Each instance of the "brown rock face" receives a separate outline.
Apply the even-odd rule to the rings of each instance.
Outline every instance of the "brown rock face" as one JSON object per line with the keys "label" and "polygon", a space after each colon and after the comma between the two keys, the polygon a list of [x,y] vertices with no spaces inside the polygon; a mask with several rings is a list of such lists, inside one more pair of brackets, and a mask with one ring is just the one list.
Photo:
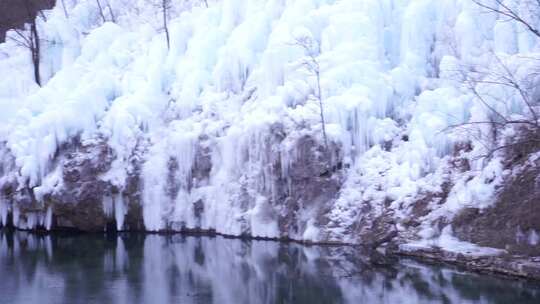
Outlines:
{"label": "brown rock face", "polygon": [[64,185],[63,189],[59,192],[51,194],[46,200],[49,204],[53,205],[54,211],[55,225],[59,227],[70,228],[74,228],[86,231],[101,231],[106,227],[107,221],[104,214],[102,205],[103,197],[112,193],[112,187],[107,183],[98,179],[98,176],[108,171],[114,156],[106,144],[98,141],[91,143],[71,145],[65,152],[65,160],[62,167]]}
{"label": "brown rock face", "polygon": [[455,234],[460,238],[484,246],[506,249],[512,253],[540,256],[540,159],[527,166],[523,170],[508,180],[498,196],[496,202],[492,207],[482,210],[471,208],[465,210],[455,218],[453,224]]}
{"label": "brown rock face", "polygon": [[142,213],[139,203],[139,184],[138,171],[134,170],[128,177],[126,188],[122,193],[109,182],[102,179],[102,175],[109,171],[115,156],[105,141],[99,139],[84,141],[74,140],[61,146],[52,163],[52,167],[60,167],[61,177],[61,183],[56,188],[39,199],[35,196],[34,189],[21,184],[12,165],[14,160],[10,158],[9,153],[4,147],[0,147],[3,153],[0,180],[0,198],[9,204],[11,210],[18,210],[21,221],[26,221],[29,214],[44,214],[49,207],[53,209],[52,229],[74,229],[84,231],[102,231],[108,227],[115,227],[113,218],[109,217],[105,214],[103,202],[105,197],[124,196],[124,202],[127,202],[125,224],[126,229],[142,230]]}
{"label": "brown rock face", "polygon": [[281,198],[275,202],[280,208],[279,224],[281,232],[285,235],[294,235],[302,231],[304,223],[298,219],[298,211],[301,209],[311,209],[318,210],[317,218],[317,222],[323,221],[322,215],[325,209],[325,206],[336,199],[343,182],[342,157],[339,146],[332,143],[326,148],[309,136],[302,136],[297,143],[297,155],[295,161],[291,163],[288,173],[288,180],[284,179],[279,179],[276,188],[281,190]]}
{"label": "brown rock face", "polygon": [[[18,206],[23,220],[28,212],[46,213],[47,208],[52,207],[53,213],[53,228],[70,228],[86,231],[102,231],[108,227],[116,227],[113,217],[105,215],[104,198],[123,196],[127,212],[123,229],[130,230],[144,230],[141,199],[142,186],[140,172],[144,157],[135,158],[129,163],[132,168],[129,172],[123,189],[119,189],[103,178],[109,171],[116,156],[105,140],[99,138],[82,142],[77,139],[60,147],[51,166],[57,167],[61,174],[61,185],[43,196],[41,200],[35,197],[34,190],[24,185],[18,185],[15,168],[7,165],[11,161],[3,161],[1,187],[5,198],[12,206]],[[328,203],[335,200],[343,181],[342,157],[340,147],[332,142],[327,149],[312,136],[304,135],[294,140],[293,153],[286,173],[282,172],[283,168],[280,146],[286,138],[281,125],[274,125],[264,138],[266,148],[257,156],[260,163],[255,172],[243,172],[241,177],[243,181],[238,189],[238,201],[241,207],[247,210],[256,198],[253,193],[266,197],[268,201],[264,211],[265,215],[278,222],[281,236],[285,238],[300,235],[306,229],[307,219],[302,213],[310,209],[310,216],[319,221]],[[186,187],[185,191],[192,191],[208,185],[213,166],[212,159],[212,139],[202,135],[198,142],[191,171],[186,181],[179,180],[178,165],[174,158],[169,161],[169,174],[163,177],[168,180],[163,192],[173,200],[178,196],[179,187]],[[201,218],[205,211],[205,200],[200,198],[192,202],[192,211],[195,218]],[[182,230],[186,228],[184,223],[170,222],[165,229]],[[250,235],[250,227],[247,223],[242,233]],[[9,158],[9,153],[3,148],[4,158]],[[11,173],[15,178],[9,179]]]}

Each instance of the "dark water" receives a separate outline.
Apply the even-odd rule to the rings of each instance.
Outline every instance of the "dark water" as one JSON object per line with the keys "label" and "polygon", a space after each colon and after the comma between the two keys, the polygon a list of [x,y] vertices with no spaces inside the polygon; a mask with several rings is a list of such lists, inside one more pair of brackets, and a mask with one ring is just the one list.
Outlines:
{"label": "dark water", "polygon": [[247,241],[218,238],[130,234],[115,236],[89,235],[58,235],[40,236],[23,232],[0,232],[0,303],[70,303],[232,303],[236,304],[279,303],[531,303],[540,303],[540,285],[521,281],[463,273],[449,268],[429,266],[402,259],[391,266],[376,266],[366,263],[353,248],[333,247],[312,247],[263,241]]}

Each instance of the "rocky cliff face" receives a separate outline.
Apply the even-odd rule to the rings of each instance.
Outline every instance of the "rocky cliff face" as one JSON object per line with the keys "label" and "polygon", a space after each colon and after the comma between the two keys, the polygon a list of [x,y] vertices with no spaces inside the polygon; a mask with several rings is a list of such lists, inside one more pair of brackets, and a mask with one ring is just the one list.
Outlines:
{"label": "rocky cliff face", "polygon": [[[16,225],[22,228],[73,229],[85,231],[124,230],[145,230],[141,196],[144,191],[140,168],[145,154],[130,159],[131,168],[126,178],[124,190],[103,179],[109,171],[116,156],[104,141],[98,139],[85,141],[75,140],[60,149],[53,162],[58,175],[53,191],[41,197],[38,189],[18,184],[14,171],[16,167],[7,150],[3,148],[4,165],[2,169],[2,196],[3,224]],[[276,219],[279,231],[275,238],[293,238],[303,232],[312,224],[315,229],[328,230],[339,224],[329,220],[336,200],[345,182],[344,177],[349,169],[344,167],[339,145],[332,143],[328,150],[309,136],[302,136],[295,142],[297,154],[287,169],[288,175],[284,178],[282,159],[278,152],[269,151],[283,142],[286,136],[279,127],[275,126],[267,138],[268,158],[263,166],[268,172],[263,177],[268,179],[256,193],[268,197],[265,214],[270,222]],[[528,256],[540,255],[539,227],[540,213],[535,207],[540,197],[540,164],[536,152],[538,147],[531,147],[526,151],[509,150],[506,166],[512,171],[497,190],[496,202],[486,209],[464,208],[448,223],[446,217],[435,217],[441,227],[451,224],[455,234],[459,239],[481,246],[501,249],[513,254]],[[376,203],[367,201],[359,204],[360,215],[343,227],[347,227],[346,234],[354,236],[355,243],[377,247],[381,245],[406,243],[417,239],[421,220],[432,216],[440,207],[445,205],[449,190],[453,185],[447,184],[439,192],[419,194],[408,210],[391,207],[392,201],[386,199],[380,211]],[[201,137],[186,190],[195,192],[208,185],[212,170],[211,149],[204,143],[210,139]],[[203,198],[191,201],[188,212],[196,219],[192,227],[185,222],[168,222],[161,231],[186,231],[219,232],[214,229],[205,229],[201,222],[208,204]],[[175,177],[179,166],[172,158],[168,163],[166,193],[172,199],[177,198],[180,192],[185,190]],[[249,211],[253,201],[259,199],[252,193],[257,189],[249,189],[256,184],[247,182],[237,189],[234,198],[244,211]],[[250,224],[245,218],[238,218],[244,222],[240,235],[253,235]],[[460,174],[470,173],[466,165],[454,168]],[[242,172],[241,179],[261,172]],[[330,238],[321,238],[319,242],[336,242]],[[305,218],[305,210],[309,210],[309,218]],[[454,158],[453,163],[459,162],[459,158]]]}
{"label": "rocky cliff face", "polygon": [[[498,150],[487,157],[488,150],[521,132],[512,126],[494,128],[493,107],[503,117],[531,120],[522,94],[493,80],[490,71],[511,74],[520,85],[537,84],[538,80],[528,78],[538,70],[539,44],[520,24],[510,22],[467,1],[397,1],[321,0],[287,1],[238,0],[210,1],[208,8],[197,1],[184,1],[170,11],[170,37],[168,45],[155,7],[143,1],[110,0],[106,11],[100,11],[95,1],[78,0],[45,12],[37,24],[44,41],[42,55],[43,88],[34,84],[27,54],[12,40],[0,45],[0,69],[6,69],[11,77],[0,81],[0,223],[26,229],[186,231],[312,242],[381,246],[400,252],[456,257],[539,255],[539,216],[533,206],[538,202],[538,146],[523,152]],[[518,11],[529,19],[529,8]]]}
{"label": "rocky cliff face", "polygon": [[483,246],[504,249],[511,253],[534,256],[540,255],[540,226],[539,222],[540,212],[537,207],[540,202],[540,159],[538,155],[539,147],[537,143],[533,142],[529,145],[523,145],[506,149],[506,167],[511,172],[499,190],[493,206],[482,210],[475,208],[467,208],[461,211],[459,215],[453,220],[454,231],[459,238]]}
{"label": "rocky cliff face", "polygon": [[[392,252],[450,262],[481,271],[492,271],[528,277],[540,277],[539,264],[536,259],[540,254],[539,228],[540,212],[536,207],[540,202],[540,166],[537,146],[507,149],[504,164],[508,171],[497,189],[494,203],[486,208],[462,208],[451,219],[439,211],[450,206],[450,192],[462,178],[472,179],[475,174],[460,153],[448,159],[449,173],[436,191],[419,192],[407,205],[387,197],[383,200],[360,199],[343,222],[336,220],[335,213],[348,182],[345,178],[352,169],[345,165],[340,145],[333,142],[327,148],[310,135],[294,136],[294,145],[290,145],[289,137],[279,125],[274,125],[264,137],[264,148],[257,166],[250,166],[238,176],[240,183],[219,190],[228,195],[216,196],[225,204],[238,208],[237,214],[245,214],[232,220],[241,228],[232,235],[261,236],[261,224],[275,225],[276,233],[265,237],[277,239],[309,240],[309,233],[318,234],[315,242],[356,244],[373,248],[386,247]],[[145,183],[142,169],[149,152],[149,147],[138,147],[126,162],[126,173],[120,189],[109,177],[117,157],[114,151],[103,139],[83,140],[76,138],[60,148],[51,163],[51,170],[57,174],[44,181],[48,190],[44,192],[41,187],[30,187],[19,180],[14,159],[6,147],[2,146],[3,165],[0,169],[0,212],[2,225],[13,225],[21,229],[74,230],[90,232],[113,231],[145,231],[144,204]],[[210,136],[199,136],[189,175],[178,175],[181,169],[177,159],[171,158],[167,161],[166,172],[162,177],[166,203],[173,204],[175,200],[182,199],[183,211],[190,219],[185,221],[163,214],[165,224],[157,231],[172,232],[226,233],[204,223],[213,204],[206,196],[193,195],[211,187],[216,169],[212,161],[215,156],[213,140]],[[426,243],[410,246],[423,239],[426,223],[443,232],[451,226],[455,238],[450,244]],[[284,157],[288,150],[275,149],[286,144],[295,154],[293,158]],[[460,249],[462,242],[474,247]],[[250,215],[256,211],[257,224]],[[456,245],[457,251],[447,250]]]}
{"label": "rocky cliff face", "polygon": [[[105,178],[116,156],[110,147],[100,139],[83,141],[76,139],[61,147],[52,162],[53,168],[58,174],[53,182],[52,190],[41,197],[36,198],[36,189],[19,183],[16,178],[15,166],[4,146],[5,160],[3,169],[1,186],[3,210],[10,214],[2,224],[17,224],[20,228],[73,229],[86,231],[123,230],[144,230],[143,207],[141,196],[144,191],[140,168],[145,155],[129,159],[131,164],[124,181],[125,188],[120,189]],[[309,210],[316,221],[311,225],[318,225],[330,203],[335,200],[343,182],[344,171],[339,146],[333,143],[327,149],[308,135],[298,138],[295,158],[287,167],[287,177],[283,171],[284,165],[279,153],[271,150],[282,143],[285,135],[279,126],[274,126],[265,143],[267,157],[262,164],[263,174],[258,168],[242,173],[239,178],[244,180],[234,191],[236,202],[245,213],[252,208],[254,202],[263,194],[268,201],[262,208],[260,216],[267,216],[269,222],[276,221],[279,231],[277,238],[289,238],[305,231],[309,218],[302,218],[302,210]],[[177,179],[179,168],[177,160],[171,157],[167,163],[167,171],[163,178],[166,182],[163,189],[168,199],[176,200],[182,192],[196,192],[208,186],[212,170],[211,149],[207,144],[208,138],[201,136],[187,182]],[[187,211],[195,221],[189,223],[172,220],[165,223],[161,231],[197,231],[216,232],[213,228],[207,229],[200,224],[208,203],[202,198],[188,201]],[[246,222],[241,225],[240,235],[253,235],[250,223]],[[45,221],[45,215],[52,210],[50,218]],[[34,215],[44,219],[36,221]],[[240,217],[237,221],[247,221]],[[247,180],[254,176],[254,180]]]}

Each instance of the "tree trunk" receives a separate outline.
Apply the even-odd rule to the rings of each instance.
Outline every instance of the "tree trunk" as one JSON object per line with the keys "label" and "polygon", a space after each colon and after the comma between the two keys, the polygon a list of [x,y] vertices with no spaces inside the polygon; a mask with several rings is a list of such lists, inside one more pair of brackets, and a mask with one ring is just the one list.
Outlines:
{"label": "tree trunk", "polygon": [[29,0],[25,0],[24,4],[26,8],[27,14],[30,21],[30,36],[28,40],[28,47],[31,54],[31,58],[33,66],[35,82],[40,86],[42,85],[41,81],[40,70],[40,39],[37,27],[36,19],[40,12],[35,12],[33,5]]}
{"label": "tree trunk", "polygon": [[64,14],[66,18],[70,18],[69,17],[65,3],[65,0],[61,0],[61,2],[63,9]]}
{"label": "tree trunk", "polygon": [[326,131],[325,120],[323,103],[321,94],[320,77],[320,71],[316,70],[318,71],[315,71],[316,76],[317,88],[317,96],[316,96],[319,102],[320,111],[320,115],[322,127],[323,137],[326,150],[328,150],[328,143]]}
{"label": "tree trunk", "polygon": [[167,18],[168,12],[168,0],[162,0],[162,6],[163,20],[163,24],[166,36],[167,48],[168,49],[170,49],[170,39],[168,27],[168,22]]}
{"label": "tree trunk", "polygon": [[109,13],[111,17],[112,22],[116,23],[116,17],[112,8],[108,0],[107,3],[107,7],[109,11]]}
{"label": "tree trunk", "polygon": [[31,21],[31,43],[30,52],[31,52],[33,68],[34,72],[34,76],[36,83],[40,86],[42,85],[41,81],[40,70],[40,40],[35,19]]}
{"label": "tree trunk", "polygon": [[100,15],[102,18],[103,22],[106,22],[106,18],[104,14],[103,9],[101,5],[100,0],[96,0],[96,1]]}

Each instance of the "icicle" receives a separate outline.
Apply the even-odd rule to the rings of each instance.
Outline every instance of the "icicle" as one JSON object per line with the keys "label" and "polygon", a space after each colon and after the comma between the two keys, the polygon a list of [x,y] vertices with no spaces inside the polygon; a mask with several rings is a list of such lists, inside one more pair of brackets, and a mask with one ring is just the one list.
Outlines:
{"label": "icicle", "polygon": [[287,185],[288,193],[292,193],[292,180],[290,176],[290,170],[292,165],[298,158],[298,151],[297,147],[298,147],[296,140],[290,140],[283,144],[280,156],[281,160],[281,170],[282,178],[286,179]]}
{"label": "icicle", "polygon": [[117,230],[120,231],[123,229],[125,218],[126,213],[127,215],[127,209],[124,203],[123,197],[122,194],[119,194],[115,196],[114,201],[114,214],[117,227]]}
{"label": "icicle", "polygon": [[150,231],[158,231],[164,228],[165,224],[162,217],[162,213],[164,208],[163,204],[167,199],[164,192],[164,178],[167,174],[167,162],[164,157],[153,157],[147,161],[143,168],[144,175],[143,206],[143,219],[145,228]]}
{"label": "icicle", "polygon": [[[197,149],[197,145],[199,132],[186,132],[194,126],[177,123],[173,128],[166,141],[162,141],[160,144],[153,147],[149,157],[143,168],[144,183],[143,200],[143,218],[146,229],[153,231],[163,230],[169,221],[178,221],[178,217],[174,217],[175,211],[174,201],[166,194],[167,180],[164,176],[174,173],[174,186],[179,188],[180,191],[187,191],[191,182],[191,177],[192,168]],[[175,168],[170,167],[170,160],[175,160]],[[173,218],[163,216],[172,214]]]}
{"label": "icicle", "polygon": [[2,226],[6,226],[7,225],[8,211],[8,206],[6,201],[0,198],[0,223]]}
{"label": "icicle", "polygon": [[37,226],[38,222],[38,217],[36,213],[30,212],[26,215],[27,220],[26,221],[26,225],[24,228],[31,230],[35,228]]}
{"label": "icicle", "polygon": [[19,206],[14,205],[13,207],[13,211],[12,215],[13,219],[13,226],[19,228],[21,228],[22,227],[19,227],[20,217],[20,211],[18,207]]}
{"label": "icicle", "polygon": [[[172,157],[177,161],[178,169],[176,178],[181,187],[185,189],[188,185],[191,178],[191,174],[193,163],[195,157],[196,151],[196,143],[197,143],[195,134],[185,134],[181,129],[173,133],[169,147],[173,149]],[[182,134],[177,136],[177,133]]]}
{"label": "icicle", "polygon": [[52,217],[53,213],[52,208],[51,206],[48,206],[46,213],[44,222],[44,226],[47,231],[50,231],[52,227]]}
{"label": "icicle", "polygon": [[114,208],[113,201],[112,197],[107,196],[105,197],[104,197],[102,202],[103,206],[103,210],[104,214],[107,218],[111,218],[113,216]]}
{"label": "icicle", "polygon": [[36,215],[36,223],[35,227],[44,227],[45,218],[46,214],[43,212],[38,212]]}

